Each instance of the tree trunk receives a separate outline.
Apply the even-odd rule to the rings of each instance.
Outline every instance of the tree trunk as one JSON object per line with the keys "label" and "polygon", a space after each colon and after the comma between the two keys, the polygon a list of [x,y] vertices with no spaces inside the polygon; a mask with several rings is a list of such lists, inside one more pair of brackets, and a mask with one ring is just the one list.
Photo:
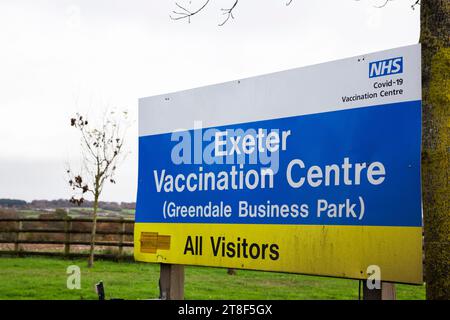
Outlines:
{"label": "tree trunk", "polygon": [[89,255],[88,266],[90,268],[93,266],[94,262],[94,257],[95,241],[96,233],[97,221],[98,201],[99,196],[95,195],[94,201],[93,214],[93,218],[91,234]]}
{"label": "tree trunk", "polygon": [[421,30],[420,41],[422,45],[422,76],[423,90],[422,94],[423,114],[422,161],[422,188],[425,246],[425,269],[426,295],[427,299],[450,299],[450,282],[449,271],[450,254],[449,250],[450,212],[450,112],[450,52],[449,43],[450,21],[450,2],[446,0],[422,0],[420,4],[421,14]]}

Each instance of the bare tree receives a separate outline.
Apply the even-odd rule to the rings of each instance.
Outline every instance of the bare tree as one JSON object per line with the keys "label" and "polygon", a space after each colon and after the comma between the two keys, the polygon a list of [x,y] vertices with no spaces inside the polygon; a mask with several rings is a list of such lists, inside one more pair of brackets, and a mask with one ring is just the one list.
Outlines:
{"label": "bare tree", "polygon": [[[211,0],[203,0],[203,3],[199,6],[193,9],[191,9],[186,6],[181,5],[179,2],[175,2],[176,10],[172,11],[170,18],[173,20],[187,20],[189,24],[192,17],[197,14],[203,11],[207,7]],[[223,21],[218,26],[222,26],[227,23],[230,18],[234,20],[234,11],[238,4],[240,0],[233,0],[232,5],[226,8],[221,8],[222,13],[225,17]],[[286,6],[289,6],[293,0],[287,0]]]}
{"label": "bare tree", "polygon": [[101,125],[97,127],[91,125],[87,118],[77,113],[75,117],[70,119],[70,125],[79,131],[80,135],[81,154],[82,160],[81,167],[79,172],[74,172],[69,168],[67,169],[68,183],[74,193],[70,202],[77,205],[81,205],[84,201],[87,195],[93,197],[93,220],[91,234],[88,267],[92,267],[94,262],[94,254],[97,223],[97,216],[99,199],[106,183],[116,183],[114,178],[117,166],[126,156],[123,147],[126,129],[128,128],[128,116],[126,111],[119,112],[109,111],[104,114],[103,120]]}
{"label": "bare tree", "polygon": [[[172,20],[187,20],[189,24],[192,17],[198,14],[203,11],[210,4],[211,0],[203,0],[202,5],[192,8],[192,9],[182,5],[178,2],[174,2],[177,9],[173,10],[171,15],[169,15]],[[240,0],[233,0],[232,5],[226,8],[221,8],[222,13],[225,17],[223,21],[218,26],[222,26],[227,23],[230,18],[234,20],[234,12]],[[376,2],[372,5],[376,8],[383,8],[387,6],[391,2],[395,0],[381,0],[380,2]],[[414,9],[420,5],[421,0],[411,0],[411,8]],[[288,7],[294,0],[287,0],[284,4]],[[360,0],[353,0],[356,1],[362,1]]]}

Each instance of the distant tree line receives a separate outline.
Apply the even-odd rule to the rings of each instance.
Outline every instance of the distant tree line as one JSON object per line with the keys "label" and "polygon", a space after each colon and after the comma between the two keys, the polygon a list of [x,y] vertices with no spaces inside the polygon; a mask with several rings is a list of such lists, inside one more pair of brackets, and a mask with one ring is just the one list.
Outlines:
{"label": "distant tree line", "polygon": [[[30,202],[18,199],[0,199],[0,207],[3,208],[31,209],[48,209],[67,208],[75,206],[68,199],[46,200],[34,200]],[[102,210],[120,211],[123,209],[128,209],[132,210],[135,209],[135,202],[113,202],[99,201],[99,208],[104,209]],[[84,208],[92,208],[93,202],[85,200],[79,207]]]}
{"label": "distant tree line", "polygon": [[13,208],[26,207],[28,203],[26,201],[17,199],[0,199],[0,207],[7,208]]}

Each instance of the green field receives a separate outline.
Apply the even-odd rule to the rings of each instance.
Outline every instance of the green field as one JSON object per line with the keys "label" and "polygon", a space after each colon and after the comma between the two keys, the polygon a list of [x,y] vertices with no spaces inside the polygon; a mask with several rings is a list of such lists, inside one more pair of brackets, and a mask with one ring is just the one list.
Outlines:
{"label": "green field", "polygon": [[[112,298],[135,299],[150,299],[158,297],[159,266],[154,264],[123,262],[97,261],[92,269],[87,269],[85,260],[67,260],[55,258],[40,258],[34,257],[20,258],[0,257],[0,299],[97,299],[93,286],[100,280],[104,282],[107,299]],[[263,272],[238,270],[236,275],[231,276],[227,274],[226,269],[199,267],[186,267],[185,294],[186,299],[358,299],[358,281],[352,280]],[[397,285],[397,299],[424,299],[425,295],[424,287],[419,286]],[[78,265],[81,269],[81,290],[69,290],[66,286],[67,275],[66,270],[69,265]]]}

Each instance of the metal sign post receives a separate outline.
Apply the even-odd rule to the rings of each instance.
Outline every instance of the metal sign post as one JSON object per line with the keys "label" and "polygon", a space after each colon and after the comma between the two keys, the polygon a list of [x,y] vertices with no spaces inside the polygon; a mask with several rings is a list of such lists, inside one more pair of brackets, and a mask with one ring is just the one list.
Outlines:
{"label": "metal sign post", "polygon": [[160,280],[159,284],[160,288],[160,300],[184,300],[184,265],[165,264],[161,263],[160,266]]}

